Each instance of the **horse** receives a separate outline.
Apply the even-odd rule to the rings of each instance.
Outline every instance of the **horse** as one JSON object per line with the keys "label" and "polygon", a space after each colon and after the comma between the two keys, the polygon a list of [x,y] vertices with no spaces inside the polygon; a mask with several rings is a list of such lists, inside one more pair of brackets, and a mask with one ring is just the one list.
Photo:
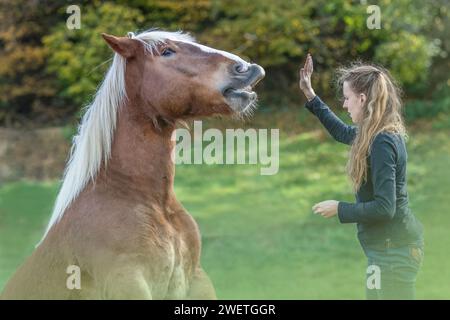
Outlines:
{"label": "horse", "polygon": [[[172,136],[178,124],[186,120],[214,116],[243,116],[254,109],[258,97],[252,88],[265,76],[264,68],[230,53],[202,45],[187,33],[150,30],[138,34],[130,33],[124,37],[101,34],[113,52],[113,60],[100,86],[82,118],[72,146],[52,215],[42,240],[7,283],[1,295],[1,299],[217,299],[214,286],[200,264],[201,248],[201,237],[198,225],[177,199],[174,190],[175,169],[172,154],[175,144]],[[71,286],[68,277],[78,275],[78,286]]]}

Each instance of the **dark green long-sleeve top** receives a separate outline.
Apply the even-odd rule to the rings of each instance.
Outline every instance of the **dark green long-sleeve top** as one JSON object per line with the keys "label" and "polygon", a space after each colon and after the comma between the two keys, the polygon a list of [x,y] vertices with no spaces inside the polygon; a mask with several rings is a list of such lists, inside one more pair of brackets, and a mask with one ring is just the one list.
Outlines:
{"label": "dark green long-sleeve top", "polygon": [[[356,203],[352,203],[340,201],[338,205],[338,216],[341,223],[357,223],[358,237],[363,247],[382,246],[388,241],[400,245],[405,245],[419,241],[423,241],[423,226],[412,213],[408,205],[408,198],[406,176],[407,153],[404,138],[399,134],[383,132],[375,136],[367,158],[368,164],[367,181],[363,182],[356,194]],[[345,125],[317,95],[305,105],[321,122],[334,139],[350,146],[357,133],[357,127]]]}

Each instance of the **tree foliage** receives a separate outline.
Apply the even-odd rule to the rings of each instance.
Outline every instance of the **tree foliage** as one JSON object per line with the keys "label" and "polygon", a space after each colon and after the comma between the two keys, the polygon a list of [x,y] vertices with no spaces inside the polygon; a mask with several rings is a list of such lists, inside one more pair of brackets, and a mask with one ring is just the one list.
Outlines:
{"label": "tree foliage", "polygon": [[66,29],[67,5],[58,2],[54,5],[28,0],[16,2],[5,2],[6,10],[1,9],[0,52],[0,124],[19,117],[50,119],[74,113],[88,102],[102,78],[112,54],[99,34],[103,32],[124,36],[128,31],[140,31],[154,27],[175,31],[184,30],[193,34],[200,42],[238,54],[265,67],[268,74],[263,84],[263,99],[268,103],[277,103],[272,97],[288,96],[297,92],[297,68],[309,51],[313,54],[317,73],[314,84],[322,94],[330,94],[334,71],[337,66],[356,60],[370,61],[386,66],[405,88],[407,93],[424,95],[438,87],[442,96],[448,97],[448,41],[445,31],[448,24],[448,11],[443,0],[420,1],[416,0],[381,0],[377,2],[381,15],[381,29],[368,29],[367,20],[371,15],[367,1],[335,0],[259,0],[215,0],[155,1],[139,0],[97,1],[80,1],[82,27],[78,30]]}
{"label": "tree foliage", "polygon": [[82,28],[71,30],[62,26],[55,27],[54,32],[43,38],[43,43],[49,51],[49,57],[47,70],[57,76],[59,93],[62,97],[71,99],[75,104],[80,105],[86,104],[100,82],[108,66],[109,60],[112,56],[112,52],[101,37],[101,33],[107,33],[124,36],[129,30],[134,30],[136,26],[142,24],[144,19],[139,10],[129,8],[125,6],[108,3],[104,3],[88,7],[82,11]]}
{"label": "tree foliage", "polygon": [[52,25],[56,19],[55,13],[56,9],[55,5],[39,6],[38,2],[30,0],[13,2],[1,2],[0,15],[0,123],[9,124],[30,115],[37,116],[42,115],[46,121],[46,116],[50,116],[48,104],[57,93],[54,89],[52,78],[46,74],[46,70],[48,54],[47,48],[41,43],[41,38],[44,34],[49,33]]}

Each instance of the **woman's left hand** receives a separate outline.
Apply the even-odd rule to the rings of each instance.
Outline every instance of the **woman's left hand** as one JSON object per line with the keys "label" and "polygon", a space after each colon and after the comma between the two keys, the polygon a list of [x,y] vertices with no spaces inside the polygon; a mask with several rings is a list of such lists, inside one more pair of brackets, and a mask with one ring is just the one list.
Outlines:
{"label": "woman's left hand", "polygon": [[322,216],[326,218],[330,218],[336,215],[338,211],[338,204],[339,202],[335,200],[327,200],[318,203],[313,206],[312,208],[315,214],[319,214]]}

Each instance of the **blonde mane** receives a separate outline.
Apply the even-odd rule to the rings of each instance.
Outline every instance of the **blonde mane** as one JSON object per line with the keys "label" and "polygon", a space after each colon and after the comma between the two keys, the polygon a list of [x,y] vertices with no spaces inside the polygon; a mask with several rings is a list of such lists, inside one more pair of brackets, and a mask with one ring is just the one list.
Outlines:
{"label": "blonde mane", "polygon": [[[115,52],[112,64],[108,71],[91,104],[87,106],[87,110],[82,119],[78,129],[78,134],[74,137],[69,159],[65,169],[62,184],[57,197],[49,223],[40,244],[47,235],[52,226],[59,222],[67,209],[83,190],[89,182],[94,180],[102,163],[106,164],[111,155],[111,148],[115,131],[118,111],[127,98],[125,87],[125,76],[126,60]],[[189,42],[195,42],[189,34],[178,32],[168,32],[151,30],[138,34],[128,33],[128,37],[142,42],[149,53],[153,54],[157,44],[162,43],[167,39]]]}

